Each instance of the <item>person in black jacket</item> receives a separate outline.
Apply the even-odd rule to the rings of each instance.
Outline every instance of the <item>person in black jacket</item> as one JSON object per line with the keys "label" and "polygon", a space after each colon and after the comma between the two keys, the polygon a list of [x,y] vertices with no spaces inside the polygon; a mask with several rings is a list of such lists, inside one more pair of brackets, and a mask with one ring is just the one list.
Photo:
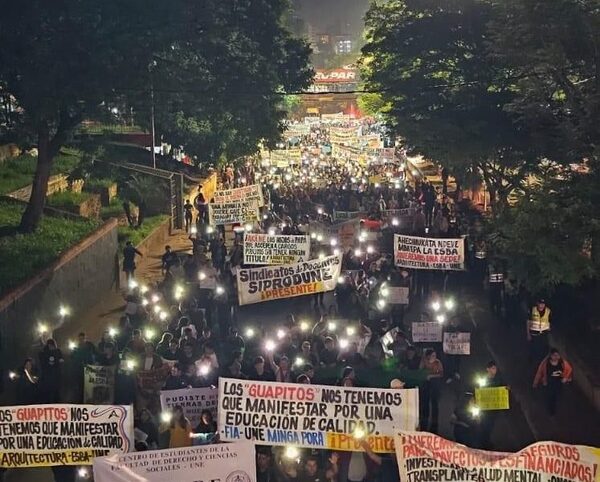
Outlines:
{"label": "person in black jacket", "polygon": [[38,378],[34,375],[33,358],[26,358],[19,372],[17,380],[16,389],[17,405],[26,405],[35,404],[39,401],[38,394]]}
{"label": "person in black jacket", "polygon": [[43,403],[56,403],[60,401],[60,392],[62,364],[65,362],[61,351],[58,347],[54,339],[48,339],[43,349],[39,354],[40,371],[41,371],[39,384],[40,390],[40,401]]}

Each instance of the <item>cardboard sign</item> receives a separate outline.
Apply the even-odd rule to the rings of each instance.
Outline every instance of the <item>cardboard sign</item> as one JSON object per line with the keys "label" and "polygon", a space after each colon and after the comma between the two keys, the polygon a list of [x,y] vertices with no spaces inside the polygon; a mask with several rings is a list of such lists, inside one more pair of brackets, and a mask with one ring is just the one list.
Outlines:
{"label": "cardboard sign", "polygon": [[106,405],[48,404],[44,405],[10,406],[0,407],[0,426],[2,433],[0,440],[0,467],[7,468],[37,467],[65,465],[92,465],[93,458],[118,453],[125,453],[133,450],[133,406]]}
{"label": "cardboard sign", "polygon": [[436,342],[442,342],[442,333],[443,325],[437,322],[412,322],[412,339],[414,343],[421,342],[427,343]]}
{"label": "cardboard sign", "polygon": [[114,403],[115,370],[115,366],[104,366],[86,365],[84,368],[84,403],[97,405],[110,404]]}
{"label": "cardboard sign", "polygon": [[246,233],[244,236],[244,264],[251,265],[271,265],[299,263],[310,258],[310,236],[282,235],[275,235]]}
{"label": "cardboard sign", "polygon": [[467,332],[444,332],[443,337],[443,353],[450,355],[470,355],[470,338],[471,334]]}
{"label": "cardboard sign", "polygon": [[394,235],[394,254],[396,266],[405,267],[415,269],[446,270],[464,270],[464,238],[428,238],[400,235]]}
{"label": "cardboard sign", "polygon": [[504,386],[499,387],[484,387],[475,389],[475,400],[478,407],[482,410],[507,410],[510,408],[509,401],[509,392],[508,387]]}
{"label": "cardboard sign", "polygon": [[238,482],[256,482],[255,450],[253,444],[249,442],[240,442],[232,444],[220,444],[138,452],[132,455],[103,457],[94,461],[93,473],[95,482],[199,482],[203,481]]}
{"label": "cardboard sign", "polygon": [[261,184],[255,184],[237,188],[218,191],[214,192],[214,204],[220,204],[256,201],[259,208],[264,206],[264,198]]}
{"label": "cardboard sign", "polygon": [[385,299],[391,304],[396,304],[409,305],[409,287],[388,287],[387,289],[389,293],[388,297]]}
{"label": "cardboard sign", "polygon": [[219,425],[221,441],[253,440],[256,444],[273,445],[293,445],[299,447],[347,451],[361,451],[359,443],[353,435],[357,427],[365,431],[365,438],[375,452],[393,452],[394,428],[410,427],[414,430],[418,423],[418,389],[393,390],[389,389],[345,387],[245,381],[221,378],[219,382]]}
{"label": "cardboard sign", "polygon": [[202,412],[207,409],[211,411],[214,419],[216,419],[218,400],[218,392],[216,387],[207,387],[203,388],[187,388],[175,390],[162,390],[160,393],[161,410],[171,410],[176,406],[181,406],[184,414],[190,421],[193,428],[197,426],[200,422]]}
{"label": "cardboard sign", "polygon": [[239,224],[243,224],[249,222],[253,222],[257,220],[259,216],[259,206],[257,200],[251,200],[247,201],[235,202],[219,204],[209,204],[209,223],[212,225]]}
{"label": "cardboard sign", "polygon": [[560,481],[581,482],[594,482],[598,480],[598,467],[600,463],[600,451],[596,448],[564,444],[555,442],[538,442],[515,453],[489,452],[470,448],[426,432],[401,432],[395,437],[396,451],[400,480],[405,481],[428,481],[432,480],[460,482],[475,481],[523,481],[556,482]]}
{"label": "cardboard sign", "polygon": [[245,269],[239,269],[237,275],[238,300],[240,305],[244,305],[325,292],[334,290],[341,271],[342,255],[327,257],[321,260],[311,260],[296,264],[268,267]]}

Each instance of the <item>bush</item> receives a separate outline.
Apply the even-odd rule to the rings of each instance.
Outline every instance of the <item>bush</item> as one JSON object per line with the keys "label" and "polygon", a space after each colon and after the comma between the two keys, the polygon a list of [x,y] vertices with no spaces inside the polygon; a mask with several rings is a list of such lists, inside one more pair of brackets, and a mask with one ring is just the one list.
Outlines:
{"label": "bush", "polygon": [[[99,223],[92,220],[76,220],[44,216],[37,231],[27,235],[19,234],[0,237],[0,258],[2,265],[0,272],[0,293],[3,293],[31,277],[52,263],[66,250],[90,234],[98,227]],[[0,226],[7,231],[19,225],[24,206],[0,201]]]}
{"label": "bush", "polygon": [[112,199],[109,206],[105,206],[101,208],[101,218],[105,220],[106,219],[113,217],[117,218],[125,214],[122,203],[124,202],[119,198],[117,197]]}

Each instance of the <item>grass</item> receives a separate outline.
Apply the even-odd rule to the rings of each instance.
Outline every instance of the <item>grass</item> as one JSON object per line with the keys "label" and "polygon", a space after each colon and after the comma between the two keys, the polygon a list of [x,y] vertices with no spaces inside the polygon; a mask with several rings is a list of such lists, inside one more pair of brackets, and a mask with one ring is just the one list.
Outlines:
{"label": "grass", "polygon": [[103,206],[101,209],[101,218],[105,220],[112,217],[118,218],[119,216],[124,215],[124,210],[122,205],[123,201],[120,198],[116,197],[110,200],[110,206]]}
{"label": "grass", "polygon": [[84,190],[94,191],[98,190],[102,188],[107,188],[115,184],[115,180],[108,178],[92,178],[85,181]]}
{"label": "grass", "polygon": [[84,192],[79,193],[70,191],[64,191],[60,192],[57,192],[47,197],[47,202],[49,206],[60,207],[67,207],[72,208],[77,207],[89,199],[92,196],[88,193]]}
{"label": "grass", "polygon": [[126,241],[131,241],[134,246],[136,246],[142,241],[155,229],[162,223],[170,217],[167,215],[159,215],[146,218],[140,228],[132,228],[128,226],[119,226],[118,231],[118,236],[120,252],[121,253]]}
{"label": "grass", "polygon": [[[26,186],[32,183],[37,163],[37,158],[27,154],[22,154],[20,156],[6,160],[0,164],[0,195],[4,195]],[[77,165],[81,158],[81,153],[75,149],[63,148],[58,156],[56,157],[53,165],[52,174],[66,174],[71,172]]]}
{"label": "grass", "polygon": [[[0,277],[0,293],[4,293],[48,266],[59,257],[62,253],[94,231],[98,226],[98,222],[91,220],[78,220],[58,218],[44,216],[38,230],[32,234],[0,235],[0,258],[1,262]],[[5,232],[13,231],[19,224],[24,207],[19,205],[0,201],[0,228]]]}

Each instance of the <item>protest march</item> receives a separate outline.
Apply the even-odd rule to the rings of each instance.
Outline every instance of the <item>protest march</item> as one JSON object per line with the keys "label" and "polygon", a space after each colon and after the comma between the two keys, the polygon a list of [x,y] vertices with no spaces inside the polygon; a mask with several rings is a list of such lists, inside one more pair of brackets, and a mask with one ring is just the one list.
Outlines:
{"label": "protest march", "polygon": [[[212,181],[190,187],[196,198],[187,207],[192,218],[185,232],[172,235],[164,253],[153,250],[132,253],[139,265],[116,290],[119,308],[107,306],[82,329],[66,316],[41,322],[29,353],[7,370],[7,404],[0,407],[0,473],[9,478],[31,467],[47,467],[56,482],[384,482],[486,481],[505,482],[597,482],[600,457],[593,428],[562,439],[528,427],[542,413],[546,421],[568,416],[574,369],[563,351],[549,345],[550,309],[542,299],[519,298],[518,291],[495,287],[501,273],[481,260],[486,253],[479,230],[480,213],[448,190],[420,176],[404,150],[387,144],[380,124],[333,114],[289,124],[284,145],[212,172]],[[492,344],[507,335],[519,338],[501,349]]]}

